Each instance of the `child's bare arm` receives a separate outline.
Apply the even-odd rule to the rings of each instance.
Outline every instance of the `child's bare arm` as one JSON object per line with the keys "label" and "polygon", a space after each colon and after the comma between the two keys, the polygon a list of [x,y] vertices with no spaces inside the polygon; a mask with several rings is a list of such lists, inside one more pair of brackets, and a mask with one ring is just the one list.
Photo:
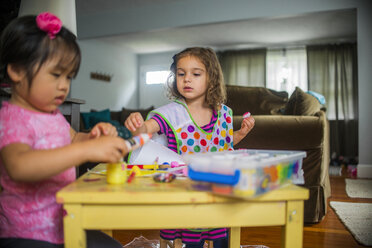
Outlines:
{"label": "child's bare arm", "polygon": [[131,131],[133,135],[137,135],[141,133],[153,133],[157,132],[161,129],[160,128],[158,124],[155,120],[151,119],[144,121],[140,113],[138,112],[134,112],[136,113],[131,113],[124,123],[125,127],[126,127]]}
{"label": "child's bare arm", "polygon": [[96,124],[89,133],[77,132],[70,128],[70,134],[72,143],[78,142],[85,141],[89,139],[97,138],[101,136],[111,136],[115,137],[119,134],[118,133],[115,127],[109,123],[99,122],[101,123]]}
{"label": "child's bare arm", "polygon": [[76,143],[60,148],[44,150],[34,150],[28,145],[20,143],[16,143],[8,145],[1,149],[0,156],[9,175],[13,180],[21,182],[33,182],[42,180],[58,174],[71,167],[77,166],[85,162],[117,162],[128,153],[124,140],[119,137],[102,136],[98,138]]}
{"label": "child's bare arm", "polygon": [[239,143],[253,128],[255,124],[255,121],[253,117],[251,116],[250,116],[242,120],[241,128],[237,131],[234,131],[233,136],[233,145],[235,145]]}

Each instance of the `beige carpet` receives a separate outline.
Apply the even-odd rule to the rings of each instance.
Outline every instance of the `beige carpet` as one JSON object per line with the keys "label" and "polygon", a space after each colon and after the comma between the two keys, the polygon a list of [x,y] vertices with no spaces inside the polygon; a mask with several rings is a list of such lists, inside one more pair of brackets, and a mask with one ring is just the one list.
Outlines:
{"label": "beige carpet", "polygon": [[368,246],[372,246],[372,203],[361,203],[341,202],[331,201],[330,205],[334,210],[340,219],[358,242],[364,245]]}
{"label": "beige carpet", "polygon": [[346,187],[346,192],[349,197],[354,198],[372,198],[372,180],[364,179],[345,179]]}

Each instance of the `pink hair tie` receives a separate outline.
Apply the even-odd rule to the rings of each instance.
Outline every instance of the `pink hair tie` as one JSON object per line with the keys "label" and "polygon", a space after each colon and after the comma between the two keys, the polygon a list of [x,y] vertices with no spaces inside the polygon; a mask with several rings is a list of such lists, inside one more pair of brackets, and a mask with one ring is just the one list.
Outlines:
{"label": "pink hair tie", "polygon": [[44,13],[40,13],[36,18],[36,22],[38,27],[43,31],[47,32],[48,35],[50,39],[54,39],[56,36],[60,31],[62,27],[62,22],[58,17],[51,13],[47,12],[42,12]]}

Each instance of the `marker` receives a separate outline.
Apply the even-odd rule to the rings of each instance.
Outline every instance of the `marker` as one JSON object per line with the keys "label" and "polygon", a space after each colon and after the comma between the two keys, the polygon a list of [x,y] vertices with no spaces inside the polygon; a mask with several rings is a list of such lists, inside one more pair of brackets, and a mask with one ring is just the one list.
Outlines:
{"label": "marker", "polygon": [[129,151],[131,151],[138,148],[143,145],[148,141],[151,139],[152,135],[151,133],[142,133],[144,134],[140,134],[129,139],[126,139],[125,142]]}
{"label": "marker", "polygon": [[243,118],[245,119],[251,116],[251,113],[249,112],[247,112],[243,114]]}
{"label": "marker", "polygon": [[130,175],[127,180],[127,183],[131,183],[135,177],[136,173],[135,171],[132,171]]}

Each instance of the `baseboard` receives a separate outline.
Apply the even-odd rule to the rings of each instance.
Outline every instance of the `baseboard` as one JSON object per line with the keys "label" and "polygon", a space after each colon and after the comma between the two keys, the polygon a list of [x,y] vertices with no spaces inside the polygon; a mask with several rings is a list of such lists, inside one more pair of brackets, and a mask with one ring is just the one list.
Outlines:
{"label": "baseboard", "polygon": [[357,178],[372,178],[372,165],[364,164],[358,164],[357,167]]}

